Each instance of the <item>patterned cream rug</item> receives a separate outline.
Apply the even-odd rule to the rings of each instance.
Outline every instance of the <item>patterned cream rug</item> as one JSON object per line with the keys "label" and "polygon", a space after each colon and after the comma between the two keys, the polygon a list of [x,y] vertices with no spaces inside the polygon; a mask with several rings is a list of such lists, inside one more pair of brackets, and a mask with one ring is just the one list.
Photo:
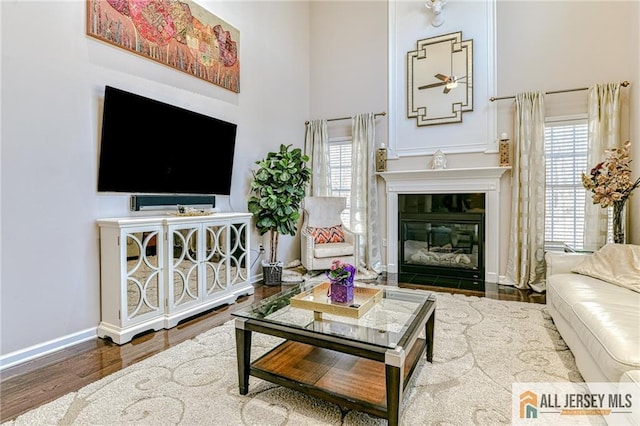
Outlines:
{"label": "patterned cream rug", "polygon": [[[293,261],[288,264],[284,265],[282,273],[282,285],[294,285],[302,283],[310,283],[326,281],[325,271],[307,271],[299,259]],[[362,281],[372,280],[375,281],[379,274],[371,270],[359,267],[355,280]]]}
{"label": "patterned cream rug", "polygon": [[[241,397],[238,392],[235,344],[233,322],[229,322],[185,342],[31,411],[6,424],[17,425],[347,425],[384,425],[386,421],[354,411],[250,377],[250,394]],[[401,421],[402,425],[491,425],[511,423],[511,386],[513,382],[582,382],[572,355],[561,339],[543,305],[438,293],[433,364],[424,361],[406,399]],[[279,339],[254,333],[253,358],[272,347]],[[601,419],[591,419],[592,424],[600,424]]]}

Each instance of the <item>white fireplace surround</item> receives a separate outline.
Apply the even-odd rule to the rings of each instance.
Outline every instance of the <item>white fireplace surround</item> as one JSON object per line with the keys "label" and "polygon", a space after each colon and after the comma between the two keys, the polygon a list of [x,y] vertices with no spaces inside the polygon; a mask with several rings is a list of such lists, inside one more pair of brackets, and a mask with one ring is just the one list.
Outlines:
{"label": "white fireplace surround", "polygon": [[500,236],[499,232],[500,214],[500,178],[510,167],[484,167],[479,168],[397,171],[392,171],[377,173],[386,181],[387,221],[387,273],[398,273],[398,194],[426,194],[485,193],[485,281],[495,283],[499,281],[499,252]]}

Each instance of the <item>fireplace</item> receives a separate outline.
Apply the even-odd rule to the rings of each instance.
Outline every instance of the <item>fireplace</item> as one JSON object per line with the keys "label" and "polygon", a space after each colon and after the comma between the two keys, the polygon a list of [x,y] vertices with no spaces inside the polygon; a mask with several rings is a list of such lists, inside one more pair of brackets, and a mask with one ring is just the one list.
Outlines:
{"label": "fireplace", "polygon": [[477,290],[484,290],[484,194],[462,193],[464,194],[400,194],[398,200],[399,211],[398,218],[399,280],[405,282],[447,287]]}
{"label": "fireplace", "polygon": [[[481,279],[484,272],[484,283],[499,283],[500,235],[500,224],[501,200],[500,191],[502,175],[511,169],[507,167],[475,167],[477,168],[424,170],[390,171],[378,173],[386,182],[386,237],[382,244],[386,244],[386,270],[390,273],[400,273],[402,249],[399,243],[401,235],[399,223],[401,209],[405,213],[415,213],[428,212],[418,204],[431,202],[430,213],[438,213],[451,201],[460,209],[457,213],[475,213],[482,214],[483,225],[478,228],[478,235],[483,234],[483,266],[477,270]],[[484,212],[473,212],[474,206],[464,205],[464,197],[459,194],[481,194],[484,199]],[[401,195],[418,195],[413,205],[400,205]],[[425,194],[435,195],[442,194],[443,198],[431,197],[431,201],[421,197]],[[445,195],[455,196],[451,200],[445,199]],[[434,203],[438,203],[434,208]]]}

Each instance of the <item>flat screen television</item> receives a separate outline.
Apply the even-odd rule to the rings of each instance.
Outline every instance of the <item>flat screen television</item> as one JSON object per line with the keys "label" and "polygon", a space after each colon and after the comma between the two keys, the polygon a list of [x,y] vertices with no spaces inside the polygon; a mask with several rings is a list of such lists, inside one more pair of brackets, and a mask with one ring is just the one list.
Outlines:
{"label": "flat screen television", "polygon": [[109,86],[105,86],[105,91],[98,179],[98,191],[158,194],[211,194],[230,195],[237,125]]}

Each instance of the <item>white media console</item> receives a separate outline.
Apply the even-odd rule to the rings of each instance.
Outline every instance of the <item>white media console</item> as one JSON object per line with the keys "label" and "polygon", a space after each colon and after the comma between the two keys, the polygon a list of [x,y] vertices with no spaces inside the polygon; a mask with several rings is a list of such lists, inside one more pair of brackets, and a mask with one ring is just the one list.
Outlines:
{"label": "white media console", "polygon": [[100,232],[101,266],[101,321],[98,328],[98,337],[110,337],[117,344],[127,343],[136,335],[146,331],[174,327],[181,320],[221,305],[235,302],[238,297],[255,293],[250,281],[250,213],[218,213],[207,216],[168,216],[109,218],[97,220]]}

